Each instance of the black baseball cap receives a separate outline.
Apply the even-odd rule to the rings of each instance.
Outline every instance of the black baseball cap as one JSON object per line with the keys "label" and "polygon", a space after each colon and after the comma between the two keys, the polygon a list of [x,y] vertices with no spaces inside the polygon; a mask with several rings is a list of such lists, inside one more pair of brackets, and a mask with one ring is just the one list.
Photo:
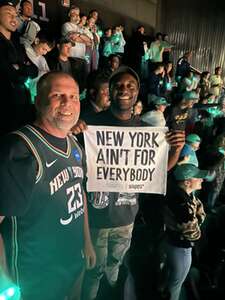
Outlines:
{"label": "black baseball cap", "polygon": [[10,6],[14,7],[18,4],[14,1],[0,0],[0,7],[6,6]]}
{"label": "black baseball cap", "polygon": [[129,67],[124,65],[125,66],[121,66],[113,72],[109,79],[109,87],[110,87],[115,78],[116,77],[121,74],[127,74],[127,73],[131,75],[136,79],[138,84],[138,88],[140,88],[140,80],[138,75],[133,69]]}
{"label": "black baseball cap", "polygon": [[70,37],[61,37],[58,41],[57,43],[60,45],[65,44],[71,43],[73,47],[74,45],[75,47],[75,42],[71,41],[72,40],[68,38]]}

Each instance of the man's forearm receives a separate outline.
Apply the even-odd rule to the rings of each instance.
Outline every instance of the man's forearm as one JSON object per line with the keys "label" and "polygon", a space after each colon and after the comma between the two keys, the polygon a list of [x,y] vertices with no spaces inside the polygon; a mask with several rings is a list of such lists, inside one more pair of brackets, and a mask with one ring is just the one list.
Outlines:
{"label": "man's forearm", "polygon": [[167,170],[170,171],[176,164],[178,160],[180,155],[181,149],[178,148],[178,149],[175,147],[171,147],[170,152],[169,150],[168,165]]}

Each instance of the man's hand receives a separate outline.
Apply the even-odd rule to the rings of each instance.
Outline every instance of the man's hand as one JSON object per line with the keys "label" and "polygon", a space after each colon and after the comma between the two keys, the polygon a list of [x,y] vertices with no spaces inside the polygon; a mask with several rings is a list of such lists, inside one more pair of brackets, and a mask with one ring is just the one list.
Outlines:
{"label": "man's hand", "polygon": [[71,34],[70,32],[68,36],[71,41],[76,42],[76,40],[79,36],[79,33],[75,32],[71,32]]}
{"label": "man's hand", "polygon": [[180,130],[174,130],[166,133],[166,140],[170,146],[176,148],[177,151],[182,149],[185,143],[185,132]]}
{"label": "man's hand", "polygon": [[79,134],[86,130],[87,130],[87,127],[88,129],[86,122],[80,119],[79,119],[77,123],[71,128],[71,132],[74,134]]}
{"label": "man's hand", "polygon": [[91,242],[87,242],[89,243],[85,243],[84,249],[84,253],[86,262],[86,269],[88,269],[89,270],[94,268],[96,264],[96,256],[93,246]]}

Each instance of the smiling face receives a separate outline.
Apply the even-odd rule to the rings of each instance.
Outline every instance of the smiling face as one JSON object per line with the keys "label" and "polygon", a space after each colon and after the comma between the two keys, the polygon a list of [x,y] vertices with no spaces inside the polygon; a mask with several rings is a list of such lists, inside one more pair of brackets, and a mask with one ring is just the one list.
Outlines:
{"label": "smiling face", "polygon": [[13,32],[17,29],[18,25],[17,14],[16,8],[8,5],[6,5],[1,7],[0,8],[0,33],[1,31],[4,35],[5,33],[7,34]]}
{"label": "smiling face", "polygon": [[43,129],[52,135],[59,137],[65,137],[71,129],[73,125],[75,125],[79,117],[80,110],[79,91],[78,86],[72,77],[63,74],[59,74],[52,78],[48,87],[43,92],[38,94],[36,100],[36,104],[37,110],[39,114],[39,118],[38,125]]}
{"label": "smiling face", "polygon": [[115,77],[111,85],[110,92],[111,105],[114,110],[118,112],[125,112],[130,113],[137,99],[138,93],[139,92],[138,83],[135,77],[128,73],[122,73]]}

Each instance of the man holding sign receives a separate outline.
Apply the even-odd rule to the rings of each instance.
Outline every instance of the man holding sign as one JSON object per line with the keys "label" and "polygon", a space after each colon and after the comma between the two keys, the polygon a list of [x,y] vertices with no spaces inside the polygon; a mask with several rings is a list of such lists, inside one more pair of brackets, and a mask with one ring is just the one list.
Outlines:
{"label": "man holding sign", "polygon": [[[134,221],[138,210],[138,194],[133,191],[128,193],[126,192],[102,191],[99,184],[99,191],[89,194],[89,211],[92,241],[96,250],[97,260],[96,267],[90,271],[86,271],[83,290],[83,299],[88,300],[92,300],[96,298],[101,277],[105,274],[110,286],[114,287],[117,281],[119,269],[125,254],[129,248],[131,239]],[[130,68],[123,66],[118,69],[111,77],[109,83],[111,106],[109,110],[96,114],[96,116],[89,120],[88,125],[100,125],[107,126],[126,127],[127,131],[120,131],[131,137],[127,139],[130,144],[130,150],[134,149],[139,150],[138,145],[135,139],[135,133],[128,130],[131,127],[140,127],[149,126],[142,122],[139,118],[132,116],[132,109],[137,99],[140,86],[139,76]],[[185,141],[184,132],[169,132],[166,136],[171,148],[169,156],[168,169],[171,169],[175,165]],[[99,147],[97,159],[96,163],[107,166],[109,163],[106,158],[113,159],[112,153],[107,155],[107,148],[111,149],[106,143],[106,138],[101,130],[98,130],[98,143],[102,145],[102,154],[100,151],[101,147]],[[115,184],[119,183],[120,177],[124,179],[126,172],[129,167],[126,163],[129,153],[127,148],[120,148],[121,154],[114,154],[114,158],[118,163],[127,166],[125,172],[121,173],[117,171],[110,176],[115,176]],[[139,131],[145,134],[146,149],[152,150],[158,145],[157,132],[147,134],[147,130],[143,131]],[[111,137],[117,135],[117,141],[123,145],[122,136],[119,137],[119,131],[114,128],[108,135],[108,144]],[[99,169],[98,176],[102,177],[106,176],[107,169]],[[142,152],[134,152],[134,159],[139,160]],[[153,153],[148,155],[148,162],[154,161]],[[82,127],[77,126],[75,131],[77,134]],[[148,176],[153,176],[149,173],[154,169],[150,168]],[[119,157],[122,157],[122,161],[118,161]]]}

